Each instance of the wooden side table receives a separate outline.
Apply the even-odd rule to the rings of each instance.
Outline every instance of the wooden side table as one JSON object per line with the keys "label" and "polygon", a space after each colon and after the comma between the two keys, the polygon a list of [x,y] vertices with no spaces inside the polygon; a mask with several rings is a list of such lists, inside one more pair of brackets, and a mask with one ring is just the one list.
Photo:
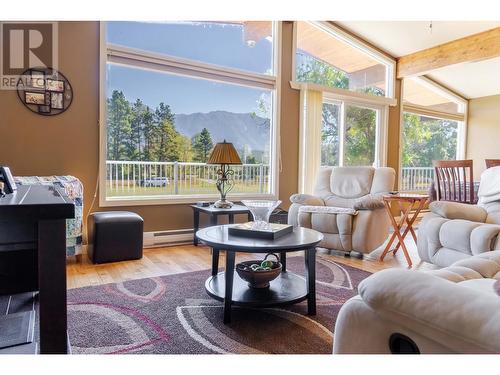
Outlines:
{"label": "wooden side table", "polygon": [[249,209],[243,205],[234,204],[231,208],[216,208],[212,205],[204,207],[195,205],[191,205],[193,212],[193,226],[194,230],[193,245],[196,246],[198,245],[198,240],[195,233],[199,230],[199,222],[200,212],[209,215],[210,219],[210,226],[214,226],[218,224],[218,216],[223,215],[228,215],[229,224],[234,224],[234,214],[248,214],[248,221],[252,221],[252,216]]}
{"label": "wooden side table", "polygon": [[[409,267],[412,267],[412,262],[405,244],[404,240],[408,233],[410,232],[416,244],[417,242],[417,238],[414,230],[413,225],[418,215],[425,205],[429,200],[429,195],[421,194],[411,194],[400,193],[392,195],[384,195],[383,200],[386,210],[386,211],[389,216],[394,229],[394,232],[380,257],[380,261],[383,261],[388,252],[392,251],[394,255],[401,246]],[[391,203],[397,204],[402,213],[402,217],[398,223],[392,214],[391,209]],[[399,240],[395,248],[391,251],[391,246],[396,238]],[[405,208],[405,203],[407,204]]]}

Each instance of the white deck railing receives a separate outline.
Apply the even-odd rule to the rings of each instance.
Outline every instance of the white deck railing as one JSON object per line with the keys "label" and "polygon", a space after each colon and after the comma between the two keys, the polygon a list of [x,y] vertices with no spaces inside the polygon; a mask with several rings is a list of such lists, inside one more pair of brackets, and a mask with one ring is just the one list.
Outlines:
{"label": "white deck railing", "polygon": [[[155,162],[133,161],[106,161],[107,180],[107,195],[127,195],[172,194],[176,195],[216,193],[215,182],[217,178],[218,165],[208,165],[204,163],[180,162]],[[235,185],[233,192],[264,193],[268,192],[268,186],[270,169],[268,165],[260,164],[233,165]],[[434,178],[434,169],[430,167],[402,167],[401,191],[427,191]]]}
{"label": "white deck railing", "polygon": [[402,167],[401,186],[401,191],[427,192],[434,178],[434,167]]}
{"label": "white deck railing", "polygon": [[[215,185],[219,165],[209,165],[204,163],[182,162],[156,162],[134,161],[106,161],[107,195],[125,195],[172,194],[176,195],[217,193]],[[232,192],[267,193],[270,169],[268,165],[260,164],[244,164],[230,166],[234,173],[235,186]]]}

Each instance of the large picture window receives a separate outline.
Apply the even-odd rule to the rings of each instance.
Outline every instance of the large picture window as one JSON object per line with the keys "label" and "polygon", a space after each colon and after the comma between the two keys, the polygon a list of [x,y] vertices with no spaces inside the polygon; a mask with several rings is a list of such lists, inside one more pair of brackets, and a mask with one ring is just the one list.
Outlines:
{"label": "large picture window", "polygon": [[104,135],[105,160],[101,160],[101,186],[105,186],[101,200],[104,204],[112,202],[171,202],[195,200],[201,196],[215,196],[217,192],[215,185],[217,166],[205,164],[215,143],[225,140],[233,143],[244,165],[234,167],[235,186],[231,194],[243,196],[274,195],[275,149],[275,100],[276,80],[274,52],[275,25],[271,22],[241,22],[156,23],[106,22],[106,59],[104,69],[106,84],[103,90],[105,97],[104,119],[106,125]]}

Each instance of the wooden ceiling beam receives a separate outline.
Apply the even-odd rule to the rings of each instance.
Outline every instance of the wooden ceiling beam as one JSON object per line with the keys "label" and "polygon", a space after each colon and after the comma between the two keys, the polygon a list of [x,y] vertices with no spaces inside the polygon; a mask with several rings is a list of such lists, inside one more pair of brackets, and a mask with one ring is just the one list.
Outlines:
{"label": "wooden ceiling beam", "polygon": [[397,59],[397,78],[403,78],[411,76],[421,76],[433,70],[452,65],[468,62],[486,60],[500,56],[500,27],[472,35],[443,44],[407,55],[401,57]]}

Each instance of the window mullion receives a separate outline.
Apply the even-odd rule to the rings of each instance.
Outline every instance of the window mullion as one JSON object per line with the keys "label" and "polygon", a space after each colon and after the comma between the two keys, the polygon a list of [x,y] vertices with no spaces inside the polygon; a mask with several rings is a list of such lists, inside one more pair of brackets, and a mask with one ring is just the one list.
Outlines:
{"label": "window mullion", "polygon": [[346,126],[345,128],[346,114],[346,108],[345,110],[346,103],[342,100],[341,105],[340,125],[339,128],[339,166],[344,166],[344,152],[345,132]]}
{"label": "window mullion", "polygon": [[376,109],[376,130],[375,135],[376,133],[375,146],[375,158],[374,162],[376,167],[379,167],[383,165],[383,158],[382,151],[383,147],[382,142],[386,140],[382,133],[382,114],[380,109]]}

